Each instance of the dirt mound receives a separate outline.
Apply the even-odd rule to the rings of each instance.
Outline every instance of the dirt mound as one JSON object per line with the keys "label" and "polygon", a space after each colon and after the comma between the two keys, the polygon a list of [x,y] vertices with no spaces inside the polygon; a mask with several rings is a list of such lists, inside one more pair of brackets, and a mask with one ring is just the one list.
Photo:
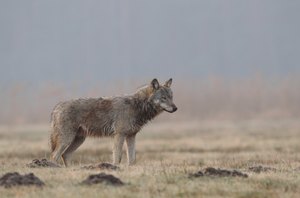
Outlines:
{"label": "dirt mound", "polygon": [[103,173],[99,173],[101,174],[97,174],[88,176],[88,178],[83,181],[82,184],[89,185],[101,183],[107,184],[115,186],[121,186],[125,184],[118,178],[112,175]]}
{"label": "dirt mound", "polygon": [[204,171],[199,171],[195,173],[188,175],[191,177],[200,177],[204,176],[221,177],[242,177],[246,178],[249,176],[246,174],[236,170],[232,170],[218,169],[211,167],[209,167],[203,170]]}
{"label": "dirt mound", "polygon": [[276,169],[271,167],[264,167],[260,165],[258,166],[253,166],[248,168],[250,172],[251,171],[256,173],[267,172],[272,171],[276,171]]}
{"label": "dirt mound", "polygon": [[32,173],[21,175],[19,173],[15,172],[11,173],[7,173],[0,178],[0,186],[4,186],[5,188],[9,188],[15,186],[29,186],[33,185],[41,187],[41,186],[46,185],[41,180]]}
{"label": "dirt mound", "polygon": [[60,166],[59,165],[49,161],[47,159],[43,159],[39,160],[40,159],[35,159],[30,163],[25,166],[32,168],[47,167],[56,168],[60,168]]}
{"label": "dirt mound", "polygon": [[83,166],[82,169],[93,169],[108,170],[119,170],[119,167],[109,163],[102,163],[95,165]]}

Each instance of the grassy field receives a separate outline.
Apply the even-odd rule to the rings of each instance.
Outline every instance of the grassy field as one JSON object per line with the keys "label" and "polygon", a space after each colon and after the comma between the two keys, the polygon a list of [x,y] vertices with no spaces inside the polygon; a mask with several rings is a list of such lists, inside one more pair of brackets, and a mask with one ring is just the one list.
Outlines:
{"label": "grassy field", "polygon": [[[258,121],[236,122],[195,122],[154,122],[145,127],[138,136],[137,143],[137,164],[129,167],[126,164],[126,156],[124,155],[119,171],[103,171],[113,174],[127,184],[119,188],[102,184],[90,186],[85,186],[78,184],[90,174],[100,173],[100,170],[86,170],[80,169],[81,166],[103,162],[110,162],[112,141],[108,138],[100,139],[88,139],[72,157],[72,165],[68,168],[57,169],[53,168],[29,168],[25,165],[36,158],[49,158],[48,133],[48,126],[36,126],[0,127],[0,175],[9,172],[27,173],[32,172],[46,183],[45,187],[41,188],[35,187],[15,187],[10,189],[0,188],[0,197],[21,197],[25,198],[58,197],[139,197],[239,197],[244,198],[249,197],[300,197],[300,124],[295,121],[274,121],[266,122]],[[226,169],[236,169],[248,174],[249,178],[229,177],[201,177],[192,179],[188,177],[189,173],[193,173],[207,167],[212,167]],[[249,167],[260,165],[276,169],[260,173],[255,173],[249,170]]]}

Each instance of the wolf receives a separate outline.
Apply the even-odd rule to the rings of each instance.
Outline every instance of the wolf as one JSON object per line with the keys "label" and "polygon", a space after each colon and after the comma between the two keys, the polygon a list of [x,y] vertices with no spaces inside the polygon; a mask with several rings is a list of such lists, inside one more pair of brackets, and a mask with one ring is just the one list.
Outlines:
{"label": "wolf", "polygon": [[105,98],[106,97],[95,98],[77,99],[58,103],[54,108],[51,114],[51,132],[50,136],[51,158],[58,163],[61,159],[63,164],[67,168],[70,155],[83,143],[88,136],[97,137],[104,137],[106,136],[113,137],[113,164],[120,164],[122,156],[122,148],[125,141],[127,146],[126,152],[128,165],[134,164],[136,159],[135,148],[135,143],[136,135],[142,128],[145,124],[164,111],[171,113],[175,112],[177,108],[173,101],[173,93],[171,89],[172,78],[165,82],[164,85],[160,85],[156,77],[147,85],[138,89],[135,93],[129,95]]}

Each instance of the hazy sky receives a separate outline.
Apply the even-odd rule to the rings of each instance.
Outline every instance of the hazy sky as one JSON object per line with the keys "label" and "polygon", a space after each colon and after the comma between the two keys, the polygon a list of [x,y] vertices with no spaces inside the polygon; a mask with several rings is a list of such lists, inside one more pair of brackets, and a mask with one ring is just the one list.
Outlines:
{"label": "hazy sky", "polygon": [[201,77],[213,74],[236,76],[242,76],[252,74],[258,71],[268,75],[284,75],[300,71],[300,0],[294,0],[149,0],[89,0],[85,1],[79,0],[0,0],[0,84],[6,85],[16,82],[36,83],[51,82],[71,83],[75,81],[92,83],[102,81],[109,81],[119,79],[149,78],[156,77]]}

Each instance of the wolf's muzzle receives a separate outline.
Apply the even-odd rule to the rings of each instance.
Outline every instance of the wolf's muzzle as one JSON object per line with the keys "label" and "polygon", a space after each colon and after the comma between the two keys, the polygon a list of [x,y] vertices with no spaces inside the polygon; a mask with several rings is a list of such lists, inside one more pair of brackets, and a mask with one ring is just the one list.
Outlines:
{"label": "wolf's muzzle", "polygon": [[177,111],[178,108],[176,106],[173,108],[173,112]]}
{"label": "wolf's muzzle", "polygon": [[172,105],[172,110],[164,109],[166,111],[170,113],[172,113],[176,111],[177,111],[178,108],[174,105]]}

